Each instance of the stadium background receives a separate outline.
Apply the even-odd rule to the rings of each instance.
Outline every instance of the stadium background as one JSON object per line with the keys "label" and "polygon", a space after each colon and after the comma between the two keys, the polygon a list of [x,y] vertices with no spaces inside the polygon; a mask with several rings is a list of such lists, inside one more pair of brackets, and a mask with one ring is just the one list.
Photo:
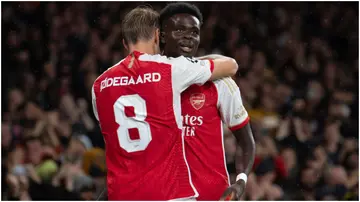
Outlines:
{"label": "stadium background", "polygon": [[[245,200],[314,200],[327,199],[358,200],[358,2],[276,3],[205,2],[197,3],[204,16],[199,54],[219,53],[234,57],[239,64],[239,72],[235,79],[241,90],[243,101],[251,117],[251,122],[256,141],[256,158],[253,171],[248,181]],[[104,2],[53,3],[49,2],[2,2],[2,123],[1,127],[2,175],[2,199],[23,200],[39,200],[94,199],[104,185],[105,168],[102,137],[92,113],[90,89],[95,78],[103,71],[124,57],[120,33],[122,16],[130,9],[142,3]],[[234,157],[241,155],[241,149],[237,152],[234,138],[228,132],[225,140],[228,168],[234,179],[234,170],[240,166],[234,163]],[[147,3],[159,11],[166,3]]]}

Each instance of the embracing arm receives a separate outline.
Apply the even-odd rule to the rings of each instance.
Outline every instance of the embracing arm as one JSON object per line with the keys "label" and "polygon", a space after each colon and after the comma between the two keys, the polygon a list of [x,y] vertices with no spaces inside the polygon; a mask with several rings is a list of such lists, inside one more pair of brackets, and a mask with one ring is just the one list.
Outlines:
{"label": "embracing arm", "polygon": [[219,54],[210,54],[208,55],[202,56],[195,58],[199,60],[214,59],[212,60],[217,59],[223,59],[230,58]]}
{"label": "embracing arm", "polygon": [[235,75],[238,69],[238,65],[235,59],[225,56],[217,54],[209,54],[211,55],[207,55],[196,58],[196,59],[201,60],[212,60],[214,64],[214,70],[211,78],[210,79],[210,80],[214,80],[222,78],[227,76],[231,76]]}

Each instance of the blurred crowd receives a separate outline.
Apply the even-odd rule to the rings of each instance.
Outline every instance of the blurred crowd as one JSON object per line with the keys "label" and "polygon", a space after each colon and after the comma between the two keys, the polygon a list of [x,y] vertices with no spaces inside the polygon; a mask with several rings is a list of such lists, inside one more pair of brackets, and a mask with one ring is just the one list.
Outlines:
{"label": "blurred crowd", "polygon": [[[239,71],[235,79],[240,88],[244,104],[249,113],[256,142],[256,158],[243,199],[248,200],[358,200],[358,180],[359,176],[358,155],[358,2],[271,3],[227,2],[196,3],[204,15],[204,22],[201,32],[201,43],[198,54],[220,53],[235,58],[239,65]],[[126,54],[121,43],[121,20],[123,15],[142,2],[75,2],[2,2],[2,105],[1,144],[2,166],[2,200],[94,200],[105,186],[106,170],[103,138],[91,109],[91,85],[99,74],[123,58]],[[226,130],[225,145],[228,167],[232,180],[242,165],[236,163],[236,158],[241,158],[241,148],[237,148],[234,137]],[[148,3],[159,12],[166,3]]]}

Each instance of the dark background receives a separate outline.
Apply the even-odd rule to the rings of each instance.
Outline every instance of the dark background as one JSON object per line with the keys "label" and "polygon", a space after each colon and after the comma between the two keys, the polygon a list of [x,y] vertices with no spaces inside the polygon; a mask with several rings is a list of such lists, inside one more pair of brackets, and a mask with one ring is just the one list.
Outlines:
{"label": "dark background", "polygon": [[[249,113],[257,147],[254,169],[248,180],[245,200],[319,200],[323,199],[358,200],[358,13],[358,2],[314,2],[310,3],[232,2],[196,3],[205,17],[201,32],[201,43],[198,54],[220,53],[235,58],[240,66],[235,79],[240,88],[244,104]],[[121,41],[121,19],[128,11],[143,2],[120,2],[40,2],[2,2],[2,69],[2,136],[2,200],[61,200],[94,199],[103,188],[106,170],[104,161],[103,140],[91,109],[91,85],[100,73],[126,56]],[[233,179],[237,165],[234,161],[236,156],[241,156],[241,149],[236,149],[234,137],[227,131],[225,142],[228,167]],[[167,3],[145,3],[160,11]]]}

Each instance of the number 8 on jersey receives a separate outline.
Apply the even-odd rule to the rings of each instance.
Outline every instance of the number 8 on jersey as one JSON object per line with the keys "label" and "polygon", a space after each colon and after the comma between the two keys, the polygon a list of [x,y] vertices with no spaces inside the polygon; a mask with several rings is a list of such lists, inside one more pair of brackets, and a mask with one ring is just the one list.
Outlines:
{"label": "number 8 on jersey", "polygon": [[[145,150],[152,139],[151,131],[149,124],[145,120],[147,116],[147,111],[146,104],[145,100],[137,94],[132,95],[128,95],[119,97],[114,104],[113,109],[114,109],[115,119],[116,123],[119,124],[117,131],[118,138],[120,147],[130,153],[133,152],[141,151]],[[133,140],[130,138],[129,129],[137,129],[139,134],[139,139]],[[129,117],[125,113],[126,107],[130,107],[134,109],[134,116]]]}

